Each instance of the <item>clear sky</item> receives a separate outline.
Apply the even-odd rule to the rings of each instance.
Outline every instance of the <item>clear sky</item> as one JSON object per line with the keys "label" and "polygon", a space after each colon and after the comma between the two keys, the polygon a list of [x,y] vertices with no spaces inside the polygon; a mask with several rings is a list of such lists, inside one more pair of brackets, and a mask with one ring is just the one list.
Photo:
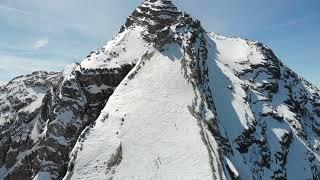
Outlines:
{"label": "clear sky", "polygon": [[[36,70],[61,71],[66,64],[78,62],[92,50],[100,47],[116,34],[128,15],[130,15],[134,8],[142,2],[141,0],[45,0],[0,0],[0,83],[7,81],[18,75],[29,73]],[[182,11],[186,11],[196,18],[201,20],[206,29],[227,36],[238,36],[253,40],[261,41],[273,49],[277,56],[285,63],[308,80],[320,86],[320,0],[314,0],[196,0],[175,0],[176,4]]]}

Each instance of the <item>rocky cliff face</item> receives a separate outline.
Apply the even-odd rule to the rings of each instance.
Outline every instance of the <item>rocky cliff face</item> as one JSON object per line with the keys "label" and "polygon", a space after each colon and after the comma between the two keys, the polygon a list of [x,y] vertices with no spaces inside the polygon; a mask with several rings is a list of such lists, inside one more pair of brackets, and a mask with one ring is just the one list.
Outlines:
{"label": "rocky cliff face", "polygon": [[116,87],[131,69],[133,65],[131,64],[124,65],[120,68],[100,69],[95,70],[82,68],[78,65],[74,64],[69,66],[61,73],[56,73],[36,72],[30,75],[19,77],[11,81],[8,85],[1,87],[1,119],[0,164],[2,167],[0,173],[0,177],[6,179],[31,179],[39,172],[50,172],[53,179],[61,179],[66,172],[69,154],[82,130],[93,123],[99,115],[101,110]]}
{"label": "rocky cliff face", "polygon": [[68,66],[60,73],[36,72],[30,75],[16,78],[0,89],[0,179],[159,179],[320,179],[319,139],[320,131],[320,91],[284,65],[269,48],[258,42],[234,38],[229,38],[213,33],[207,33],[198,21],[194,20],[187,14],[181,12],[168,0],[147,0],[134,11],[113,41],[96,51],[89,54],[81,63]]}

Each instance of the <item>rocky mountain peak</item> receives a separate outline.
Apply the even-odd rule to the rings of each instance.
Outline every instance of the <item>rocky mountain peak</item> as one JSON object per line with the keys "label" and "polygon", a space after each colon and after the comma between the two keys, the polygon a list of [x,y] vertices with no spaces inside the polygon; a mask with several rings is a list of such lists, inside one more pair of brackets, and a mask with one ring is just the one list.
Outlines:
{"label": "rocky mountain peak", "polygon": [[140,6],[135,9],[131,16],[129,16],[124,26],[123,26],[121,31],[122,31],[126,28],[128,28],[133,25],[136,25],[145,26],[152,32],[165,27],[176,22],[179,16],[182,15],[182,12],[178,11],[177,7],[170,1],[168,0],[145,0]]}
{"label": "rocky mountain peak", "polygon": [[67,66],[62,72],[54,73],[38,72],[16,78],[0,89],[0,179],[8,180],[15,179],[33,180],[40,179],[64,180],[83,179],[217,179],[225,180],[238,179],[253,179],[320,179],[320,91],[283,64],[269,48],[258,42],[237,38],[230,38],[206,31],[199,21],[182,12],[169,0],[145,0],[128,18],[120,33],[112,40],[99,50],[93,51],[79,63]]}

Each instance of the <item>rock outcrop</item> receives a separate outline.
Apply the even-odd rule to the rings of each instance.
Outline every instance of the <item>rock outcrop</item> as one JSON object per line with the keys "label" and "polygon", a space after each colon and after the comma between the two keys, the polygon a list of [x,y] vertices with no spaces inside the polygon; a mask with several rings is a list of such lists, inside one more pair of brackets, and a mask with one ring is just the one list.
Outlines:
{"label": "rock outcrop", "polygon": [[73,148],[81,132],[88,126],[92,125],[95,121],[116,87],[132,68],[133,64],[126,64],[119,68],[105,69],[86,69],[77,64],[68,66],[62,73],[56,73],[36,72],[30,75],[19,77],[9,82],[8,85],[1,87],[1,99],[0,154],[0,164],[2,167],[0,173],[0,177],[6,179],[32,179],[39,172],[49,172],[53,179],[62,179],[66,172],[69,159],[69,154]]}

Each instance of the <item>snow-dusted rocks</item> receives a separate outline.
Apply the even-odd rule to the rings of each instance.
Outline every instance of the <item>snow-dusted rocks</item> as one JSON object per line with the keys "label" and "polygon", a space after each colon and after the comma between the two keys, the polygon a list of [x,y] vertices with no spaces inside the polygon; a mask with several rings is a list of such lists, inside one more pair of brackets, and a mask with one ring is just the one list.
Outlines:
{"label": "snow-dusted rocks", "polygon": [[132,27],[134,27],[132,25],[144,26],[148,28],[149,33],[153,33],[153,32],[161,29],[177,21],[178,15],[179,17],[182,13],[178,11],[176,6],[174,6],[170,0],[146,0],[133,12],[131,16],[129,16],[125,24],[122,28],[121,31],[122,31],[127,28]]}
{"label": "snow-dusted rocks", "polygon": [[[319,114],[317,114],[319,107],[315,103],[315,99],[319,99],[319,90],[294,73],[277,58],[270,49],[260,43],[236,38],[226,38],[216,34],[212,33],[210,37],[213,49],[208,52],[216,52],[216,56],[209,63],[209,72],[211,79],[210,84],[217,112],[217,116],[229,142],[233,153],[229,157],[234,164],[240,174],[248,179],[319,179],[319,151],[315,148],[319,138]],[[233,91],[226,91],[222,88],[229,86],[231,83],[233,87]]]}
{"label": "snow-dusted rocks", "polygon": [[67,66],[63,72],[59,73],[36,72],[31,75],[19,77],[0,88],[0,179],[122,179],[174,179],[319,179],[320,121],[320,91],[284,65],[269,48],[258,42],[235,38],[229,38],[213,33],[207,33],[198,21],[192,19],[188,14],[180,13],[170,0],[146,0],[129,17],[118,35],[101,49],[92,52],[80,63]]}
{"label": "snow-dusted rocks", "polygon": [[[62,179],[66,172],[69,159],[69,154],[82,130],[93,123],[99,115],[101,110],[105,105],[110,95],[113,93],[114,89],[133,67],[133,64],[124,64],[117,68],[107,68],[91,69],[82,67],[78,64],[74,64],[66,67],[62,73],[54,73],[36,72],[30,75],[19,77],[8,83],[8,85],[1,87],[0,98],[0,164],[1,168],[0,173],[0,179],[31,179],[36,177],[41,179],[43,174],[53,179]],[[44,173],[36,175],[39,172]]]}

